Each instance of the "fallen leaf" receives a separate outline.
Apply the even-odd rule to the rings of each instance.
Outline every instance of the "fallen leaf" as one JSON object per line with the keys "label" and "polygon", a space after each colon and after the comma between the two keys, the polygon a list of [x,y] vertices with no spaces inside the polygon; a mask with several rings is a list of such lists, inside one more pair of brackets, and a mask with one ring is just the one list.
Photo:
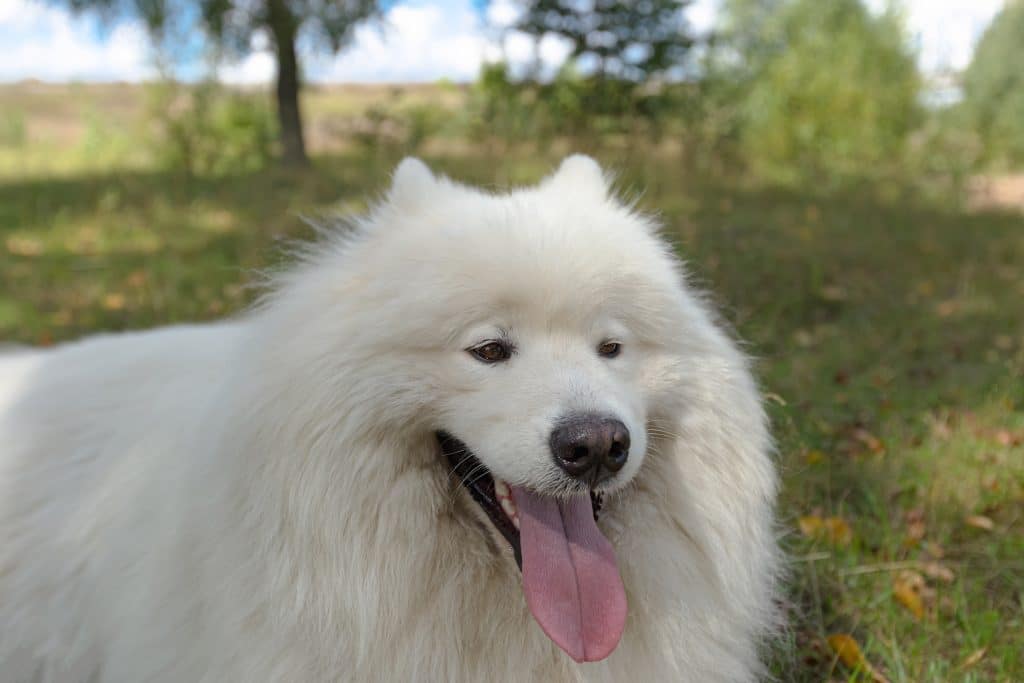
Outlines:
{"label": "fallen leaf", "polygon": [[809,464],[813,465],[822,462],[825,458],[824,453],[819,450],[811,450],[806,453],[805,457],[805,461]]}
{"label": "fallen leaf", "polygon": [[823,300],[835,302],[845,301],[848,297],[846,290],[840,286],[836,285],[826,285],[820,290],[819,295]]}
{"label": "fallen leaf", "polygon": [[865,445],[871,452],[876,454],[884,452],[884,446],[880,439],[879,439],[864,428],[856,428],[853,433],[853,437],[858,441]]}
{"label": "fallen leaf", "polygon": [[[912,573],[899,575],[894,581],[893,588],[893,592],[895,599],[914,615],[918,619],[922,619],[925,614],[924,604],[919,591],[919,584],[914,581],[914,575]],[[923,577],[919,580],[923,584]],[[920,579],[920,574],[915,576]]]}
{"label": "fallen leaf", "polygon": [[920,508],[916,508],[907,512],[905,516],[906,521],[907,537],[908,545],[915,545],[924,538],[926,531],[926,525],[924,519],[924,511]]}
{"label": "fallen leaf", "polygon": [[793,336],[796,343],[802,347],[810,347],[814,345],[815,341],[814,335],[809,331],[801,329],[796,331]]}
{"label": "fallen leaf", "polygon": [[148,278],[146,271],[142,270],[136,270],[129,274],[126,280],[127,285],[133,288],[140,288],[145,284]]}
{"label": "fallen leaf", "polygon": [[847,634],[833,634],[828,637],[828,643],[845,665],[852,668],[863,665],[867,663],[859,646],[855,639],[851,636]]}
{"label": "fallen leaf", "polygon": [[965,518],[965,523],[970,526],[987,531],[991,531],[994,527],[994,523],[992,519],[983,515],[970,515]]}
{"label": "fallen leaf", "polygon": [[953,430],[948,417],[944,419],[933,419],[931,425],[933,435],[943,441],[948,440],[952,437]]}
{"label": "fallen leaf", "polygon": [[852,529],[844,519],[837,517],[830,517],[825,520],[825,526],[828,533],[829,539],[833,544],[844,546],[849,545],[853,537]]}
{"label": "fallen leaf", "polygon": [[959,667],[962,670],[969,668],[980,662],[987,652],[987,647],[983,647],[973,652],[963,661]]}
{"label": "fallen leaf", "polygon": [[810,537],[817,535],[823,526],[823,519],[817,515],[801,516],[798,521],[799,528],[804,535]]}
{"label": "fallen leaf", "polygon": [[805,536],[824,540],[834,545],[841,546],[849,545],[853,537],[852,527],[842,518],[838,517],[823,518],[817,515],[807,515],[799,518],[798,522],[800,530]]}
{"label": "fallen leaf", "polygon": [[855,639],[851,635],[839,633],[828,636],[827,640],[829,645],[844,665],[853,670],[860,670],[868,674],[877,683],[888,683],[887,679],[868,662]]}
{"label": "fallen leaf", "polygon": [[12,236],[6,240],[5,245],[8,251],[12,254],[19,256],[38,256],[44,251],[43,244],[38,240],[33,238]]}
{"label": "fallen leaf", "polygon": [[952,583],[955,579],[955,575],[953,571],[946,566],[938,562],[933,561],[924,563],[921,566],[922,572],[930,578],[942,581],[946,583]]}
{"label": "fallen leaf", "polygon": [[108,310],[120,310],[124,308],[125,302],[125,298],[123,294],[117,293],[110,293],[105,295],[102,301],[103,307]]}

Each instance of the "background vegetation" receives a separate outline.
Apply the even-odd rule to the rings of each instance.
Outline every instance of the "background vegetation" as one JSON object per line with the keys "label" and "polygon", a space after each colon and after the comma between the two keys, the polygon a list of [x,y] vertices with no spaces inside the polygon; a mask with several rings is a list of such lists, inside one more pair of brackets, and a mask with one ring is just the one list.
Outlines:
{"label": "background vegetation", "polygon": [[[0,87],[0,340],[49,345],[94,332],[218,318],[240,310],[252,299],[251,274],[277,259],[280,238],[309,237],[300,215],[362,209],[401,156],[413,152],[458,178],[495,187],[535,181],[569,150],[586,150],[620,172],[620,187],[662,218],[665,231],[754,354],[775,427],[783,476],[782,530],[793,563],[786,604],[792,627],[772,649],[773,667],[781,681],[1024,681],[1024,202],[1024,107],[1024,6],[1011,1],[984,36],[963,82],[963,97],[946,106],[932,105],[898,12],[869,13],[858,0],[726,0],[717,30],[705,39],[683,33],[668,59],[633,60],[625,67],[603,53],[604,71],[587,67],[585,40],[579,56],[548,79],[495,63],[469,85],[306,87],[301,95],[309,168],[282,167],[279,127],[271,92],[168,82],[136,86],[19,84]],[[623,51],[640,38],[628,31],[619,35]]]}

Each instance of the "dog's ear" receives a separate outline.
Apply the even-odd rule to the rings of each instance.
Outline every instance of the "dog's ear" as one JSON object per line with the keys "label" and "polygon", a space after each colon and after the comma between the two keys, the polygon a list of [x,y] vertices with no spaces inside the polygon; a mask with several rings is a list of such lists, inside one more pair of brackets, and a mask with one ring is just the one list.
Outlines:
{"label": "dog's ear", "polygon": [[548,178],[546,184],[569,196],[585,195],[592,197],[598,196],[602,199],[607,198],[609,191],[609,182],[608,178],[599,165],[593,158],[580,154],[574,154],[564,159],[555,173]]}
{"label": "dog's ear", "polygon": [[394,172],[391,188],[389,192],[389,198],[394,201],[413,201],[418,197],[426,195],[436,186],[437,180],[425,163],[415,157],[406,157],[399,164]]}

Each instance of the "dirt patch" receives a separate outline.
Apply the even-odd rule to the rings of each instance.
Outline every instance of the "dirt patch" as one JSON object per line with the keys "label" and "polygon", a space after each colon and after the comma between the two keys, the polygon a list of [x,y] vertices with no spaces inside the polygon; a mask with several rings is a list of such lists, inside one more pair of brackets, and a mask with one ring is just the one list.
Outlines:
{"label": "dirt patch", "polygon": [[971,179],[968,185],[969,206],[973,209],[1016,209],[1024,211],[1024,173],[1000,176],[978,176]]}

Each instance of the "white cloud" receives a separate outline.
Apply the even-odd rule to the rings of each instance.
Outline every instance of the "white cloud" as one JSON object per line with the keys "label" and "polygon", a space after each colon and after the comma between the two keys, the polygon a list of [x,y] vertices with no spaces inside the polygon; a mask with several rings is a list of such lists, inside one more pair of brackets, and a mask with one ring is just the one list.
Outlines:
{"label": "white cloud", "polygon": [[353,43],[339,55],[329,58],[306,55],[307,72],[313,80],[355,82],[404,81],[429,81],[444,77],[456,80],[470,80],[476,77],[488,43],[481,18],[468,0],[445,2],[421,2],[400,4],[388,11],[381,26],[363,25],[357,29]]}
{"label": "white cloud", "polygon": [[140,80],[151,76],[156,72],[149,58],[148,37],[139,24],[120,24],[108,30],[101,30],[93,18],[75,16],[65,10],[47,6],[32,0],[0,0],[0,44],[4,45],[3,58],[0,62],[0,82],[30,78],[45,80]]}
{"label": "white cloud", "polygon": [[1005,0],[914,0],[906,2],[910,32],[916,37],[920,51],[919,59],[923,69],[930,72],[951,68],[962,69],[968,65],[977,41],[994,16],[1002,7]]}

